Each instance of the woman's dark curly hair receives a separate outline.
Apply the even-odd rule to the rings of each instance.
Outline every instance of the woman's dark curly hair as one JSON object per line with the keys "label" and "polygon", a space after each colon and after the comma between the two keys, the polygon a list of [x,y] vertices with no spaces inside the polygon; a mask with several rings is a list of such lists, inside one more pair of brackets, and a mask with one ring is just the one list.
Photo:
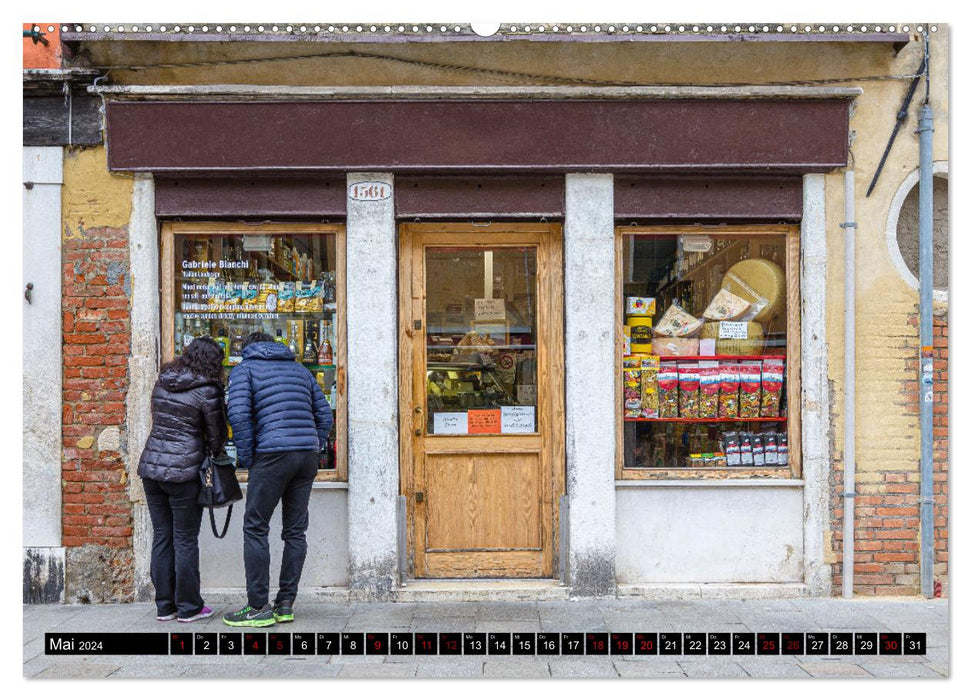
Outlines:
{"label": "woman's dark curly hair", "polygon": [[162,366],[161,371],[186,369],[192,373],[222,384],[226,383],[223,365],[224,356],[223,349],[215,340],[208,336],[202,336],[194,339],[181,355],[174,360]]}

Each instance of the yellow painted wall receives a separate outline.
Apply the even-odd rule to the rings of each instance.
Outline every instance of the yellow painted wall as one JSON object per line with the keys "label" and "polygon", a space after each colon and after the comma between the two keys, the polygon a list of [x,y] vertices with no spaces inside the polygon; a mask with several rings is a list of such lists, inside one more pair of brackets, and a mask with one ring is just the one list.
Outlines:
{"label": "yellow painted wall", "polygon": [[82,238],[87,229],[106,226],[119,227],[127,225],[130,219],[133,182],[132,175],[109,173],[107,167],[107,153],[104,146],[89,148],[65,148],[64,157],[62,208],[62,237],[67,238]]}

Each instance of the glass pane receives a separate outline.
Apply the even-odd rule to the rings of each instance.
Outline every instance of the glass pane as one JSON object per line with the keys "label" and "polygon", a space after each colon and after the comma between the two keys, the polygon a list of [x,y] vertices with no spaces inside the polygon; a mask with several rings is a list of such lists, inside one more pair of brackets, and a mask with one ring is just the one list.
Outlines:
{"label": "glass pane", "polygon": [[653,234],[624,236],[622,261],[624,329],[623,393],[625,467],[679,470],[733,467],[773,469],[788,466],[785,386],[787,331],[786,234]]}
{"label": "glass pane", "polygon": [[536,350],[536,249],[532,247],[439,247],[426,249],[425,268],[426,302],[427,434],[518,434],[536,432],[537,379]]}
{"label": "glass pane", "polygon": [[[230,367],[240,362],[244,337],[255,331],[265,332],[290,348],[297,359],[313,373],[333,409],[337,408],[336,376],[337,372],[336,234],[293,235],[283,234],[220,235],[175,235],[175,354],[179,355],[195,336],[209,335],[224,347],[224,365]],[[336,465],[332,449],[330,466]]]}

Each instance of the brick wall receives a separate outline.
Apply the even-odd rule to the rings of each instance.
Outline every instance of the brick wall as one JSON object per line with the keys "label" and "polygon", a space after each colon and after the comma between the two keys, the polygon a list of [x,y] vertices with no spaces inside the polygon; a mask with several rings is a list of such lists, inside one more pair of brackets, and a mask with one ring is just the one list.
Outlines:
{"label": "brick wall", "polygon": [[127,228],[87,228],[79,227],[77,231],[66,231],[62,249],[63,281],[62,313],[63,317],[63,543],[66,548],[65,596],[66,602],[118,602],[130,599],[132,586],[132,518],[123,457],[127,364],[130,342],[128,252]]}
{"label": "brick wall", "polygon": [[[919,567],[920,497],[919,462],[905,470],[888,470],[857,474],[856,492],[854,593],[860,595],[918,595],[920,591]],[[934,351],[935,399],[933,423],[934,489],[935,585],[945,597],[948,591],[948,528],[947,524],[948,422],[948,322],[945,314],[934,316]],[[842,585],[843,470],[841,454],[834,454],[830,485],[833,544],[836,560],[833,566],[833,592],[838,595]],[[902,383],[897,403],[902,413],[914,419],[914,435],[919,438],[918,351],[916,338],[908,334],[904,343],[910,357],[904,361],[908,378]],[[912,314],[907,321],[915,329],[918,325],[918,314]]]}

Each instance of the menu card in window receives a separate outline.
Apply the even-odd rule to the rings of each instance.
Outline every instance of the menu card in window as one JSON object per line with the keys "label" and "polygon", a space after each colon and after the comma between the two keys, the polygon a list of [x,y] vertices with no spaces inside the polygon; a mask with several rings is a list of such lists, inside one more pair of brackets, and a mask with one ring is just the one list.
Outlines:
{"label": "menu card in window", "polygon": [[465,412],[442,412],[434,414],[434,420],[433,427],[435,435],[458,434],[468,434],[468,414]]}
{"label": "menu card in window", "polygon": [[501,408],[501,433],[535,433],[535,406],[505,406]]}

